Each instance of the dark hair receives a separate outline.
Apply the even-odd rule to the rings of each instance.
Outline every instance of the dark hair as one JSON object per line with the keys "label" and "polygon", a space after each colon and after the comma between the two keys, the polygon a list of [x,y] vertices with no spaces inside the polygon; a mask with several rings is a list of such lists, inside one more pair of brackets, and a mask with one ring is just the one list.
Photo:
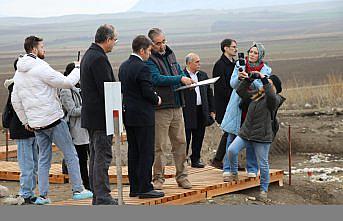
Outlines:
{"label": "dark hair", "polygon": [[24,48],[26,52],[27,53],[31,53],[33,49],[33,48],[38,47],[36,46],[40,43],[39,42],[43,41],[43,39],[35,36],[30,36],[26,38],[24,44]]}
{"label": "dark hair", "polygon": [[161,29],[157,28],[153,28],[151,29],[150,29],[148,33],[148,37],[153,41],[154,38],[159,35],[163,33],[163,31]]}
{"label": "dark hair", "polygon": [[66,68],[64,72],[64,76],[68,76],[72,71],[75,67],[75,63],[69,63],[66,67]]}
{"label": "dark hair", "polygon": [[152,41],[145,36],[143,35],[139,35],[136,37],[135,38],[132,43],[132,48],[133,52],[138,53],[140,49],[142,49],[146,50],[151,44],[152,46]]}
{"label": "dark hair", "polygon": [[274,85],[276,89],[276,93],[281,93],[282,91],[282,83],[279,77],[275,75],[271,75],[270,77],[269,75],[269,79],[271,79],[273,83],[273,85]]}
{"label": "dark hair", "polygon": [[20,58],[16,58],[14,61],[13,66],[14,64],[14,70],[17,71],[17,63],[19,59]]}
{"label": "dark hair", "polygon": [[221,51],[224,53],[225,52],[224,47],[230,47],[232,43],[233,42],[237,43],[236,40],[230,39],[224,39],[221,43]]}
{"label": "dark hair", "polygon": [[103,24],[105,25],[101,25],[97,30],[95,37],[95,42],[98,43],[102,43],[104,42],[108,39],[113,39],[115,36],[115,29],[112,25],[108,24]]}

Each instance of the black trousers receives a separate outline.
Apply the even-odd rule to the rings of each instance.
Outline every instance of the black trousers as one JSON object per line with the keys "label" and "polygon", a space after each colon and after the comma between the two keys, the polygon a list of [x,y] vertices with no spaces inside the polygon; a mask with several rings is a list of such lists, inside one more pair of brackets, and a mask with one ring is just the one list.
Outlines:
{"label": "black trousers", "polygon": [[217,149],[217,151],[214,159],[221,162],[223,159],[226,153],[226,147],[228,135],[227,131],[226,133],[225,131],[221,138],[219,145]]}
{"label": "black trousers", "polygon": [[138,127],[126,126],[127,137],[128,145],[128,171],[130,186],[130,193],[136,193],[136,194],[149,192],[149,191],[153,190],[153,185],[151,184],[152,178],[152,168],[154,160],[154,149],[155,131],[155,127],[153,126]]}
{"label": "black trousers", "polygon": [[106,131],[102,130],[89,130],[90,142],[90,152],[89,171],[90,187],[93,193],[93,200],[92,204],[95,205],[99,204],[103,204],[113,199],[110,193],[111,191],[110,186],[108,172],[110,164],[112,160],[112,141],[113,135],[107,136]]}
{"label": "black trousers", "polygon": [[202,112],[202,108],[201,106],[197,106],[197,128],[193,129],[186,129],[186,140],[187,144],[186,153],[188,157],[188,155],[190,143],[192,140],[191,147],[192,149],[192,153],[190,157],[192,163],[195,163],[199,161],[201,157],[201,151],[204,137],[206,128],[204,122],[204,117]]}
{"label": "black trousers", "polygon": [[[90,188],[89,178],[88,167],[88,156],[90,155],[89,144],[86,144],[82,145],[75,145],[75,148],[77,152],[79,160],[80,172],[84,187],[89,190]],[[63,174],[68,174],[67,166],[66,166],[64,158],[62,161],[62,170]]]}

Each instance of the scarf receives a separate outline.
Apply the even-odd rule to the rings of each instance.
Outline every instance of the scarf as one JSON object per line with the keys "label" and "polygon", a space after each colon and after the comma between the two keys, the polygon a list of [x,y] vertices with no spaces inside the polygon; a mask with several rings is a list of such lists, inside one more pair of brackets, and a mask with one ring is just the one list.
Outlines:
{"label": "scarf", "polygon": [[258,71],[260,72],[264,65],[264,63],[261,59],[261,61],[257,63],[250,63],[248,60],[248,58],[246,58],[246,65],[245,70],[247,73],[251,73],[253,71]]}

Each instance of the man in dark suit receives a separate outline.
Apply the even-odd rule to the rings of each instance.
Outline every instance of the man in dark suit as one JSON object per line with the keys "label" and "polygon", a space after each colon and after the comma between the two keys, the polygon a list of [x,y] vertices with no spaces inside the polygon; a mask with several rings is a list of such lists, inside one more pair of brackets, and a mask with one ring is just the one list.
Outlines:
{"label": "man in dark suit", "polygon": [[[185,90],[184,93],[185,103],[185,107],[183,107],[183,111],[185,123],[186,135],[187,147],[186,152],[187,156],[189,148],[191,139],[192,139],[192,145],[191,143],[192,153],[190,157],[191,161],[191,166],[197,168],[202,168],[206,165],[199,159],[201,158],[200,154],[205,133],[206,126],[211,125],[214,121],[215,115],[214,110],[213,93],[210,85],[197,86],[194,90]],[[208,79],[208,74],[200,70],[200,58],[197,54],[191,53],[186,56],[186,64],[187,66],[184,71],[187,77],[189,77],[195,82],[197,82]]]}
{"label": "man in dark suit", "polygon": [[81,113],[81,126],[88,130],[90,138],[90,154],[89,171],[90,187],[93,192],[93,205],[118,205],[117,199],[113,199],[111,195],[108,172],[109,167],[112,160],[112,135],[108,136],[106,132],[105,107],[104,82],[114,82],[115,79],[111,65],[106,54],[112,51],[113,48],[117,41],[117,37],[118,35],[113,26],[107,24],[99,27],[95,36],[95,41],[86,52],[81,61],[81,73],[80,73],[82,97],[83,103]]}
{"label": "man in dark suit", "polygon": [[149,67],[143,62],[149,59],[151,53],[152,41],[143,35],[139,35],[132,41],[132,48],[133,52],[127,61],[122,63],[119,69],[119,79],[122,83],[123,101],[123,108],[124,124],[127,132],[128,148],[128,172],[130,184],[130,197],[151,198],[163,197],[165,193],[156,191],[151,183],[152,179],[152,169],[154,158],[155,121],[155,116],[154,105],[161,105],[161,98],[154,92]]}
{"label": "man in dark suit", "polygon": [[[216,120],[218,124],[221,124],[233,89],[230,85],[231,76],[235,66],[235,58],[237,51],[237,42],[232,39],[224,39],[221,43],[221,51],[223,52],[219,60],[215,64],[213,70],[213,77],[220,77],[218,81],[214,85],[214,95],[216,114]],[[226,145],[228,133],[224,132],[223,134],[215,156],[212,160],[211,165],[219,169],[223,169],[223,164],[222,162],[226,152]]]}

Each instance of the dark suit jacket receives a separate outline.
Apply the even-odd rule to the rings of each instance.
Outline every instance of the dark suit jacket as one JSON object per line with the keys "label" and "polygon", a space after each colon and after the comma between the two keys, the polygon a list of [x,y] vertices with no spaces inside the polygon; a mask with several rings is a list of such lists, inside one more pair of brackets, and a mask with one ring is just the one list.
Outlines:
{"label": "dark suit jacket", "polygon": [[123,103],[124,122],[125,126],[134,126],[138,127],[145,126],[155,126],[155,116],[154,105],[158,105],[158,95],[154,92],[151,79],[152,79],[149,67],[138,57],[134,55],[131,55],[128,60],[122,63],[119,69],[119,79],[122,83]]}
{"label": "dark suit jacket", "polygon": [[231,86],[230,87],[230,82],[231,76],[235,66],[235,63],[233,63],[223,54],[219,60],[215,63],[213,70],[213,77],[220,77],[220,78],[214,85],[214,96],[215,102],[216,116],[216,120],[219,124],[222,122],[226,109],[227,106],[229,102],[232,91],[233,90]]}
{"label": "dark suit jacket", "polygon": [[30,138],[35,136],[35,134],[34,133],[27,130],[25,128],[19,119],[16,113],[13,109],[11,101],[11,96],[13,89],[14,84],[11,84],[8,88],[9,92],[9,96],[7,101],[7,105],[10,105],[13,112],[12,118],[11,118],[9,126],[10,135],[10,139],[25,139]]}
{"label": "dark suit jacket", "polygon": [[112,68],[107,56],[104,51],[101,47],[94,43],[93,43],[84,55],[81,61],[80,71],[81,89],[82,102],[81,119],[81,126],[84,128],[96,130],[106,130],[105,109],[104,82],[114,82],[115,79]]}
{"label": "dark suit jacket", "polygon": [[[196,92],[192,89],[193,90],[183,90],[185,99],[185,107],[183,108],[183,112],[185,124],[185,128],[188,129],[195,129],[199,127],[197,126],[204,126],[208,123],[209,115],[210,112],[215,112],[214,109],[213,96],[213,92],[210,86],[211,85],[202,85],[204,86],[200,86],[200,92],[202,104],[202,113],[204,121],[203,120],[204,125],[198,125],[197,118]],[[208,79],[208,74],[202,71],[197,72],[198,81],[200,81]],[[187,77],[191,77],[186,69],[184,71]]]}

